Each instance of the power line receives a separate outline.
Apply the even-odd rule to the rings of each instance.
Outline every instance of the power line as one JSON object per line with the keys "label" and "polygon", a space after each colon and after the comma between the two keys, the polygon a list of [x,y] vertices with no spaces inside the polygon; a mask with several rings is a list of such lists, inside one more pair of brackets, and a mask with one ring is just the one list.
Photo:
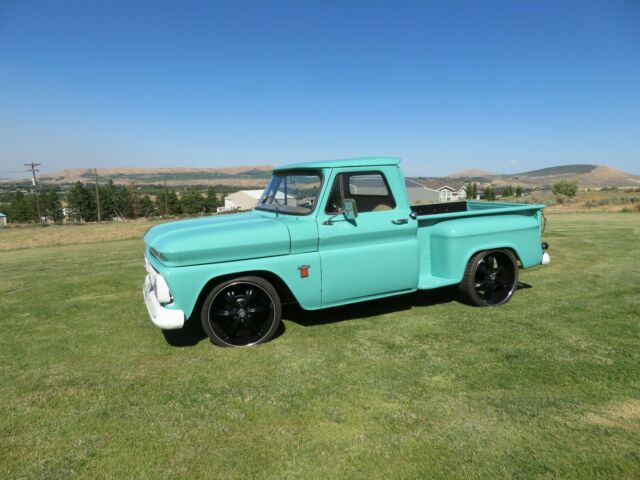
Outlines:
{"label": "power line", "polygon": [[26,171],[31,171],[32,175],[33,188],[36,200],[37,212],[38,216],[37,223],[40,223],[42,218],[40,208],[39,198],[37,186],[37,181],[36,172],[39,172],[39,169],[34,168],[43,164],[30,162],[32,163],[24,164],[25,167],[29,167]]}

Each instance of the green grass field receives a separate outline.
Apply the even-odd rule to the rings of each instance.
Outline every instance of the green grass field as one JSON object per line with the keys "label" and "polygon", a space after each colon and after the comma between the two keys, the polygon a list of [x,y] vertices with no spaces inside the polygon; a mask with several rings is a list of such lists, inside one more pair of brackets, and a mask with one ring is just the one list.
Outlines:
{"label": "green grass field", "polygon": [[[216,349],[196,328],[169,344],[161,332],[151,325],[141,298],[143,244],[139,239],[0,251],[0,478],[50,479],[57,478],[370,478],[640,478],[640,214],[559,214],[549,216],[546,238],[551,244],[552,265],[520,272],[523,286],[507,306],[479,309],[458,303],[452,290],[428,292],[309,314],[293,307],[285,309],[284,331],[270,343],[251,349]],[[79,227],[70,230],[82,241]]]}

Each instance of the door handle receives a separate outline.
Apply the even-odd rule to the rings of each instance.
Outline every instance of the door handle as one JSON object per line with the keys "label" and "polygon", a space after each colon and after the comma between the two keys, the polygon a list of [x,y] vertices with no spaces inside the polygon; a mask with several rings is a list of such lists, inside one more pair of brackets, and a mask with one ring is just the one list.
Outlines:
{"label": "door handle", "polygon": [[398,225],[404,224],[408,223],[408,219],[406,218],[399,218],[401,219],[396,219],[392,220],[392,223]]}

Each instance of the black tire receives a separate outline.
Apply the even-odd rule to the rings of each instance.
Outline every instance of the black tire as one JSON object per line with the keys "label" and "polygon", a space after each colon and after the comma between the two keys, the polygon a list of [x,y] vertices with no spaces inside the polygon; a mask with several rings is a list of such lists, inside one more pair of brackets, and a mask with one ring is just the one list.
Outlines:
{"label": "black tire", "polygon": [[222,347],[245,347],[264,343],[271,339],[279,327],[281,320],[281,302],[278,294],[274,287],[269,282],[262,278],[253,276],[246,276],[229,279],[217,285],[210,291],[205,300],[201,312],[201,322],[204,330],[213,343]]}
{"label": "black tire", "polygon": [[466,303],[477,306],[494,306],[506,304],[516,291],[518,282],[518,266],[517,259],[510,250],[493,250],[476,253],[467,264],[463,278],[458,288]]}

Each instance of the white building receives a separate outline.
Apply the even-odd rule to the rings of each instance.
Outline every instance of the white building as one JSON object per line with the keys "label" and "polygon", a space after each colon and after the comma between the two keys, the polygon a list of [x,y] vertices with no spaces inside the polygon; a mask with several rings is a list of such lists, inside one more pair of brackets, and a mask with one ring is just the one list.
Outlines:
{"label": "white building", "polygon": [[[229,211],[238,210],[244,211],[252,209],[263,194],[263,190],[243,190],[227,195],[224,199],[224,206],[216,208],[218,213]],[[281,192],[277,192],[276,199],[283,200],[285,195]],[[289,204],[295,201],[294,197],[289,195]]]}
{"label": "white building", "polygon": [[466,186],[462,183],[450,183],[446,184],[437,182],[419,182],[407,179],[405,181],[410,202],[412,205],[419,204],[439,202],[458,201],[466,200],[467,196]]}
{"label": "white building", "polygon": [[241,190],[228,195],[224,199],[224,207],[217,207],[217,212],[222,212],[236,210],[249,210],[254,207],[264,191],[260,190]]}
{"label": "white building", "polygon": [[7,216],[4,214],[0,212],[0,226],[3,226],[7,224]]}

